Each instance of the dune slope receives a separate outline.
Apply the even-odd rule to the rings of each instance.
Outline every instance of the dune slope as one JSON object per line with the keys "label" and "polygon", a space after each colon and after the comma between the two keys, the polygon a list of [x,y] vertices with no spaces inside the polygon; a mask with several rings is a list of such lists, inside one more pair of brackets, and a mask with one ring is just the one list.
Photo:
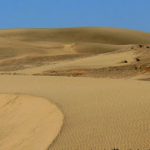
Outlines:
{"label": "dune slope", "polygon": [[18,70],[26,68],[30,68],[47,64],[51,63],[55,63],[60,61],[76,59],[77,58],[100,54],[114,51],[127,48],[128,45],[139,44],[150,44],[150,34],[136,31],[125,30],[121,29],[97,28],[79,28],[75,29],[37,29],[3,30],[0,31],[0,71],[11,71]]}
{"label": "dune slope", "polygon": [[43,150],[48,148],[51,143],[56,137],[59,132],[62,125],[63,120],[63,116],[62,114],[57,107],[49,102],[43,98],[36,97],[32,96],[23,95],[7,94],[0,94],[0,149],[3,150]]}
{"label": "dune slope", "polygon": [[[56,140],[49,146],[49,150],[110,150],[114,149],[125,150],[133,149],[146,150],[150,148],[150,108],[150,96],[149,91],[150,87],[149,83],[150,75],[150,34],[136,31],[118,29],[100,28],[80,28],[76,29],[32,29],[8,30],[0,31],[0,93],[17,93],[27,95],[34,95],[51,99],[60,107],[63,112],[65,117],[63,129]],[[57,135],[55,131],[60,129],[63,117],[62,114],[58,115],[51,110],[51,104],[46,101],[46,105],[44,105],[46,99],[38,98],[42,101],[35,100],[30,102],[30,98],[20,97],[13,103],[9,99],[15,96],[7,97],[4,94],[0,103],[1,106],[8,102],[8,106],[0,108],[0,128],[1,132],[0,137],[0,149],[5,150],[27,149],[32,150],[36,149],[44,150]],[[28,124],[30,119],[32,124]],[[7,101],[3,100],[4,96]],[[34,115],[30,116],[31,112]],[[20,121],[23,122],[20,126]]]}
{"label": "dune slope", "polygon": [[[17,92],[25,94],[31,94],[39,96],[47,97],[49,99],[53,99],[55,103],[59,105],[63,111],[65,116],[65,120],[63,129],[61,133],[58,137],[56,141],[49,147],[49,150],[92,150],[108,149],[119,148],[120,150],[135,149],[149,149],[150,129],[149,131],[150,119],[150,105],[149,82],[130,80],[132,79],[103,79],[81,78],[55,77],[21,76],[1,76],[0,79],[1,86],[0,89],[1,92],[13,93]],[[14,83],[16,86],[14,87]]]}

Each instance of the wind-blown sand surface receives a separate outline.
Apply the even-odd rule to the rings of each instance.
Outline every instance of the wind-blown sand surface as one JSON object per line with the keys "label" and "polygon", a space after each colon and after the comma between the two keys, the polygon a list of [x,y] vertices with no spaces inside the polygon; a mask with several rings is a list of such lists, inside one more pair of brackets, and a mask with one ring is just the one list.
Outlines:
{"label": "wind-blown sand surface", "polygon": [[[8,112],[0,109],[1,116],[0,120],[4,125],[0,123],[0,142],[4,148],[1,150],[7,150],[7,146],[10,146],[8,150],[35,150],[45,150],[49,144],[49,150],[118,150],[146,150],[150,149],[150,84],[150,34],[136,31],[118,29],[98,28],[79,28],[77,29],[43,29],[21,30],[8,30],[0,31],[0,93],[31,95],[43,97],[38,99],[33,97],[35,101],[31,101],[23,96],[18,98],[16,102],[8,105],[9,109],[13,109],[13,117],[10,113],[6,114],[7,117],[1,115]],[[56,113],[51,113],[52,104],[45,101],[45,98],[54,102],[62,111],[65,117],[62,130],[59,135],[58,132],[62,124],[62,114],[56,117]],[[20,139],[28,137],[28,140],[24,140],[22,144],[19,144]],[[40,131],[36,134],[34,128],[40,126]],[[3,132],[9,128],[12,129],[15,128],[12,132]],[[14,148],[10,143],[17,142]],[[25,124],[20,124],[21,119],[25,121]],[[58,134],[57,138],[52,144],[51,142]],[[35,113],[28,119],[30,113]],[[9,121],[13,121],[13,128],[11,125]],[[4,144],[4,136],[7,140]],[[16,129],[17,135],[13,134]],[[19,147],[27,145],[29,147]],[[57,130],[50,131],[54,128]],[[57,120],[61,117],[61,120]]]}
{"label": "wind-blown sand surface", "polygon": [[115,147],[125,150],[128,149],[136,149],[138,148],[144,150],[150,148],[150,96],[149,92],[150,86],[149,82],[139,81],[131,79],[101,79],[83,78],[53,77],[23,76],[8,76],[0,76],[0,92],[15,93],[30,94],[45,97],[49,99],[53,99],[62,110],[64,112],[65,118],[64,126],[61,133],[58,137],[56,141],[50,146],[49,150],[89,150],[112,149]]}
{"label": "wind-blown sand surface", "polygon": [[43,150],[48,148],[51,142],[55,139],[61,128],[63,121],[63,115],[55,105],[50,103],[46,99],[38,97],[24,95],[4,94],[0,94],[0,150]]}

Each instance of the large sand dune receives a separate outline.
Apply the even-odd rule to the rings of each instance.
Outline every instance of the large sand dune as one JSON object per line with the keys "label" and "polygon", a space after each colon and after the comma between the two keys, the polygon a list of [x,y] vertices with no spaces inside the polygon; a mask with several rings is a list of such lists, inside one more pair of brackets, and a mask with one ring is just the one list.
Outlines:
{"label": "large sand dune", "polygon": [[150,44],[150,34],[136,31],[124,30],[119,29],[99,28],[80,28],[76,29],[42,29],[20,30],[1,30],[0,33],[0,71],[14,71],[27,68],[32,68],[38,66],[45,65],[51,63],[55,63],[66,60],[71,60],[103,53],[112,52],[118,50],[125,49],[129,49],[130,45],[143,44]]}
{"label": "large sand dune", "polygon": [[[45,97],[49,99],[53,99],[55,103],[59,105],[64,112],[65,118],[64,126],[61,133],[53,144],[48,148],[51,150],[97,150],[104,149],[109,150],[115,147],[119,148],[120,150],[137,149],[146,150],[144,149],[149,149],[150,145],[150,108],[150,96],[149,92],[150,86],[149,82],[143,81],[138,81],[131,79],[102,79],[80,78],[56,77],[49,77],[27,76],[0,76],[0,81],[1,85],[0,90],[1,92],[30,94]],[[17,85],[14,87],[13,85]]]}
{"label": "large sand dune", "polygon": [[49,102],[43,98],[36,97],[24,95],[0,94],[0,150],[43,150],[49,147],[50,143],[54,140],[59,132],[62,125],[63,120],[63,116],[62,114],[57,107]]}
{"label": "large sand dune", "polygon": [[[47,98],[51,100],[59,106],[65,115],[65,118],[62,130],[57,139],[51,144],[51,142],[56,136],[62,124],[62,116],[57,108],[42,98],[31,97],[25,96],[18,97],[15,103],[10,103],[15,96],[13,95],[9,96],[3,95],[0,99],[0,106],[9,101],[9,105],[0,110],[0,150],[21,150],[27,149],[32,150],[36,149],[45,150],[48,145],[50,150],[111,150],[113,149],[126,150],[132,149],[147,150],[150,148],[150,96],[149,92],[150,88],[149,80],[150,78],[150,34],[136,31],[118,29],[98,28],[80,28],[76,29],[47,29],[15,30],[8,30],[0,31],[0,93],[16,93],[26,95],[33,95]],[[59,113],[50,113],[55,110]],[[29,116],[32,112],[33,116]],[[20,125],[20,121],[24,123]],[[32,131],[36,131],[39,129],[37,133]]]}

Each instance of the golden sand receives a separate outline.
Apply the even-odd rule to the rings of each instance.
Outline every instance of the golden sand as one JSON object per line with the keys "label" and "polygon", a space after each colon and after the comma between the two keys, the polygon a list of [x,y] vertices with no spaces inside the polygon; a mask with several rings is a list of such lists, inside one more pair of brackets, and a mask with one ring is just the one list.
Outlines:
{"label": "golden sand", "polygon": [[4,94],[0,94],[0,150],[43,150],[48,148],[51,142],[55,139],[61,128],[63,121],[63,116],[59,109],[53,104],[44,98],[25,95]]}

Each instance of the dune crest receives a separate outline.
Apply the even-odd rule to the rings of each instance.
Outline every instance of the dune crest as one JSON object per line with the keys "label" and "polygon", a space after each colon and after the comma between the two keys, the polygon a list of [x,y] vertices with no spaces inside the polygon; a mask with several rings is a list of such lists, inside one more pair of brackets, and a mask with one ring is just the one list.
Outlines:
{"label": "dune crest", "polygon": [[0,145],[0,149],[3,150],[43,150],[48,148],[51,143],[56,137],[60,130],[63,122],[63,116],[59,109],[53,104],[52,104],[43,98],[25,95],[16,95],[4,94],[0,94]]}

